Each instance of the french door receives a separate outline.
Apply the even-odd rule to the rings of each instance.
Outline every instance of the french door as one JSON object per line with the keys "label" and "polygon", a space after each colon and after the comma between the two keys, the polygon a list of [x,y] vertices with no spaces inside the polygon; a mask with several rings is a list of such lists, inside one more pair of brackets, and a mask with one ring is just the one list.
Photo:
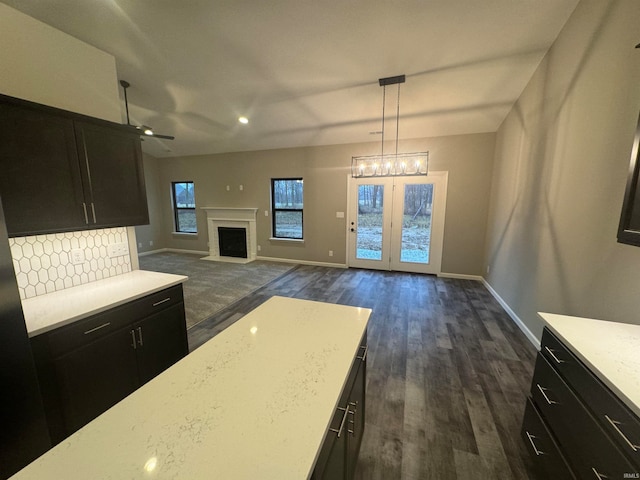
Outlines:
{"label": "french door", "polygon": [[363,268],[437,274],[440,273],[442,252],[447,181],[447,172],[430,172],[428,176],[386,177],[351,178],[349,190],[348,251],[348,266]]}

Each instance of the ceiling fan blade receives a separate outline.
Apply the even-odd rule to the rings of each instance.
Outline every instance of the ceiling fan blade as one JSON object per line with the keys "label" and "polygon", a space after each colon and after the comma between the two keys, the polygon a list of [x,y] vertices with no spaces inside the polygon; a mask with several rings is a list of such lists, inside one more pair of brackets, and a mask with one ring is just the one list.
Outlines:
{"label": "ceiling fan blade", "polygon": [[174,136],[166,135],[165,135],[154,133],[155,134],[151,135],[150,136],[159,138],[169,140],[174,140],[175,138]]}

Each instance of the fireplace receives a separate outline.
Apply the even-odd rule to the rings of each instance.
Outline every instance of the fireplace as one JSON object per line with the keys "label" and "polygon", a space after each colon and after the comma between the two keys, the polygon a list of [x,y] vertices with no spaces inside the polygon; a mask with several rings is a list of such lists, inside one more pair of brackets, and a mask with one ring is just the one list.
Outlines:
{"label": "fireplace", "polygon": [[218,227],[219,251],[220,256],[243,258],[247,258],[246,228],[230,227]]}
{"label": "fireplace", "polygon": [[[209,256],[202,258],[206,260],[240,263],[248,263],[256,259],[257,253],[257,242],[256,219],[257,208],[201,207],[207,212],[207,220],[209,240]],[[239,245],[243,242],[243,248]]]}

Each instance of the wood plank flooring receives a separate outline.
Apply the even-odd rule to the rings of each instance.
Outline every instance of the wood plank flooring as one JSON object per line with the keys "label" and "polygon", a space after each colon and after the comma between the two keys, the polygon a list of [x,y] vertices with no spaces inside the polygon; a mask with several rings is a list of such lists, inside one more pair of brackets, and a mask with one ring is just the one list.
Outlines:
{"label": "wood plank flooring", "polygon": [[457,480],[466,479],[535,480],[531,461],[519,435],[525,403],[533,371],[536,350],[482,284],[476,281],[439,278],[427,275],[307,266],[298,267],[189,330],[190,347],[194,349],[273,295],[277,295],[372,308],[369,335],[366,424],[356,475],[356,479],[369,480]]}

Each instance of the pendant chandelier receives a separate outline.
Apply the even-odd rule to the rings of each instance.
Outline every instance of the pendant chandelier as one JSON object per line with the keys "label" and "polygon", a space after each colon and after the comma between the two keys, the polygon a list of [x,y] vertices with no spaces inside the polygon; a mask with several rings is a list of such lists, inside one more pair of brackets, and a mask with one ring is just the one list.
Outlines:
{"label": "pendant chandelier", "polygon": [[[382,132],[381,151],[379,155],[363,156],[352,157],[351,166],[352,178],[428,175],[428,168],[429,152],[398,153],[399,112],[400,98],[400,85],[405,82],[405,75],[396,76],[379,79],[379,85],[383,87],[382,126]],[[396,132],[395,153],[384,153],[386,86],[397,84]]]}

